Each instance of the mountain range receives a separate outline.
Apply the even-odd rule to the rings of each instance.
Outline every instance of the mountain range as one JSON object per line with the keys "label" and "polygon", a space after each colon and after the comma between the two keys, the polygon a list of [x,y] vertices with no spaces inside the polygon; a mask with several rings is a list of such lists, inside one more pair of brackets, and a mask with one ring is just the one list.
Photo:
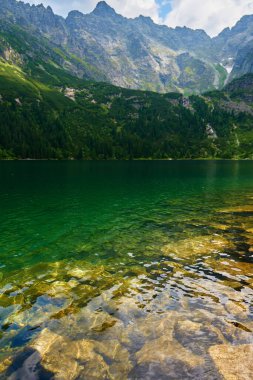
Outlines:
{"label": "mountain range", "polygon": [[215,38],[211,38],[202,30],[194,30],[184,27],[170,28],[163,25],[157,25],[148,17],[141,16],[134,19],[128,19],[118,14],[104,1],[98,3],[93,12],[89,14],[83,14],[77,10],[69,13],[66,19],[54,14],[50,7],[29,5],[15,0],[0,0],[0,6],[1,10],[0,19],[24,28],[29,32],[46,38],[48,42],[66,51],[67,55],[64,64],[69,72],[81,78],[87,78],[98,81],[104,81],[121,87],[161,92],[176,91],[187,93],[199,93],[214,89],[221,89],[228,81],[253,70],[251,62],[253,43],[253,16],[245,16],[231,29],[227,28]]}
{"label": "mountain range", "polygon": [[245,16],[231,29],[225,29],[218,37],[210,38],[204,31],[185,28],[170,28],[156,24],[149,18],[141,16],[134,19],[128,19],[118,14],[104,2],[100,2],[92,13],[85,15],[77,11],[71,11],[66,19],[54,14],[50,7],[29,5],[13,0],[0,0],[0,158],[106,159],[235,158],[253,158],[253,60],[253,16]]}

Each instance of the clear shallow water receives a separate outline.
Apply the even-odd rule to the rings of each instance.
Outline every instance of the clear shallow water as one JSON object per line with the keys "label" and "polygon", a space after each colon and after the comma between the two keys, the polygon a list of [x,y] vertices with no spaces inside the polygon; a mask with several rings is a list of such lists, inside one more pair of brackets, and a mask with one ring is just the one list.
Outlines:
{"label": "clear shallow water", "polygon": [[18,379],[206,379],[221,379],[229,375],[229,361],[233,359],[243,377],[250,379],[251,368],[247,358],[252,357],[253,327],[253,162],[4,162],[0,163],[0,318],[1,322],[0,349],[0,368],[3,378]]}

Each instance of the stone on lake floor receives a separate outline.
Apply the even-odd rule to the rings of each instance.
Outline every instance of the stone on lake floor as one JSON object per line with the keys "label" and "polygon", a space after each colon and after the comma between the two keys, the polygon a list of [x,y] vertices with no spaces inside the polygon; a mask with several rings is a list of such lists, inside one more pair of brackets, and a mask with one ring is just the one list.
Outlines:
{"label": "stone on lake floor", "polygon": [[1,375],[1,374],[5,372],[10,366],[12,363],[12,357],[4,357],[6,358],[0,359],[0,377]]}
{"label": "stone on lake floor", "polygon": [[219,210],[219,212],[224,213],[253,213],[253,204],[248,204],[250,205],[242,205],[235,207],[231,207],[224,209]]}
{"label": "stone on lake floor", "polygon": [[229,225],[225,224],[212,223],[211,226],[213,228],[218,230],[225,231],[229,228]]}
{"label": "stone on lake floor", "polygon": [[9,322],[17,324],[21,327],[28,326],[37,326],[42,324],[51,318],[58,313],[69,307],[71,304],[71,300],[67,298],[52,298],[46,295],[38,297],[34,305],[30,308],[13,315],[9,318]]}
{"label": "stone on lake floor", "polygon": [[136,355],[139,366],[144,363],[159,363],[166,366],[169,361],[173,360],[179,361],[183,363],[192,368],[203,365],[205,360],[200,356],[196,355],[189,350],[188,350],[167,335],[165,335],[146,343],[140,351]]}
{"label": "stone on lake floor", "polygon": [[[78,378],[83,379],[95,380],[100,379],[118,379],[119,372],[121,375],[121,379],[127,379],[127,375],[132,367],[129,358],[129,353],[117,340],[99,341],[84,339],[74,341],[64,336],[61,336],[48,329],[44,329],[40,335],[34,341],[31,346],[39,355],[41,364],[43,368],[53,374],[55,380],[73,380]],[[109,360],[110,365],[106,364]]]}
{"label": "stone on lake floor", "polygon": [[223,284],[228,286],[231,289],[235,289],[241,286],[241,281],[247,282],[251,287],[253,284],[253,264],[248,262],[241,261],[237,261],[233,258],[228,258],[217,260],[212,257],[205,259],[205,266],[216,275],[220,275],[224,277],[222,281]]}
{"label": "stone on lake floor", "polygon": [[253,345],[240,345],[236,346],[226,345],[215,345],[217,346],[212,346],[209,350],[210,355],[214,362],[221,375],[223,376],[224,380],[251,380],[253,373]]}
{"label": "stone on lake floor", "polygon": [[78,378],[85,367],[91,378],[95,378],[96,373],[102,380],[108,373],[108,367],[100,355],[96,354],[94,350],[94,342],[88,340],[74,341],[54,333],[48,329],[45,329],[33,343],[32,347],[40,354],[42,366],[53,374],[56,380],[70,380]]}
{"label": "stone on lake floor", "polygon": [[[179,361],[192,368],[203,365],[205,360],[202,357],[195,354],[178,342],[174,335],[175,326],[179,323],[179,314],[175,312],[168,312],[159,319],[152,315],[140,321],[138,327],[140,332],[144,335],[146,342],[140,350],[136,354],[136,358],[139,365],[146,363],[159,363],[163,366],[167,367],[168,362],[173,361]],[[190,322],[185,321],[186,325],[195,331],[199,328],[199,325],[189,321]],[[184,328],[183,324],[181,328]]]}
{"label": "stone on lake floor", "polygon": [[177,255],[178,258],[185,258],[183,259],[189,258],[200,255],[208,255],[215,252],[227,249],[233,249],[233,243],[229,241],[225,238],[221,236],[217,235],[212,235],[210,236],[196,236],[186,239],[177,241],[177,242],[170,243],[163,247],[162,251],[164,255]]}
{"label": "stone on lake floor", "polygon": [[75,267],[70,269],[67,273],[68,275],[78,279],[81,280],[88,280],[97,279],[104,275],[105,274],[105,270],[104,266],[97,266],[99,267],[84,269],[79,268],[81,267]]}

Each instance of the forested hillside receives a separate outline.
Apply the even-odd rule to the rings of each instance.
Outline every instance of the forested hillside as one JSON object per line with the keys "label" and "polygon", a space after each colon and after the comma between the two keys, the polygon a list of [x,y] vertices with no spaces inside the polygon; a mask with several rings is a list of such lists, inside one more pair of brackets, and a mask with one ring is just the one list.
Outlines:
{"label": "forested hillside", "polygon": [[[66,75],[58,80],[66,83],[61,86],[50,86],[31,78],[17,66],[2,60],[0,64],[0,85],[1,91],[0,114],[0,146],[1,158],[45,158],[110,159],[155,158],[163,159],[174,158],[206,158],[210,157],[225,158],[240,157],[244,158],[252,157],[252,133],[253,109],[247,103],[245,92],[242,100],[238,94],[238,82],[231,92],[213,92],[202,97],[196,96],[186,98],[179,94],[160,94],[122,89],[107,84],[77,81]],[[70,87],[67,83],[73,81],[74,86]],[[253,77],[247,77],[251,83]]]}
{"label": "forested hillside", "polygon": [[[253,110],[252,106],[253,94],[253,77],[249,75],[230,83],[223,91],[213,91],[203,95],[186,97],[179,93],[160,94],[152,92],[125,89],[108,84],[88,80],[91,67],[84,62],[40,35],[32,34],[20,26],[1,20],[0,31],[0,158],[71,159],[129,159],[212,158],[253,158]],[[78,78],[78,72],[86,71],[86,80]]]}

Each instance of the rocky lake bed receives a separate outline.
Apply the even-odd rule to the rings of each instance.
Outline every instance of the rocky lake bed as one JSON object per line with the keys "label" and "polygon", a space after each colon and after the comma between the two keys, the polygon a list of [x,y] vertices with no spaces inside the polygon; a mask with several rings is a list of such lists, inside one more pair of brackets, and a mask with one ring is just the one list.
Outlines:
{"label": "rocky lake bed", "polygon": [[[128,217],[123,220],[122,210],[116,212],[111,224],[97,225],[87,239],[81,238],[80,232],[73,228],[42,249],[50,251],[45,253],[44,260],[32,263],[28,254],[26,263],[21,272],[18,268],[25,257],[17,255],[8,272],[2,267],[0,293],[1,313],[0,367],[2,379],[120,379],[200,379],[250,380],[252,372],[253,328],[253,197],[247,185],[243,190],[231,189],[226,193],[216,192],[214,185],[212,190],[187,195],[187,201],[175,196],[171,199],[166,199],[165,194],[155,203],[150,193],[147,205],[139,199],[134,204],[135,213],[128,207]],[[61,257],[63,251],[74,238],[75,244],[70,257]],[[54,257],[56,246],[61,254]],[[164,167],[169,163],[159,163]]]}

